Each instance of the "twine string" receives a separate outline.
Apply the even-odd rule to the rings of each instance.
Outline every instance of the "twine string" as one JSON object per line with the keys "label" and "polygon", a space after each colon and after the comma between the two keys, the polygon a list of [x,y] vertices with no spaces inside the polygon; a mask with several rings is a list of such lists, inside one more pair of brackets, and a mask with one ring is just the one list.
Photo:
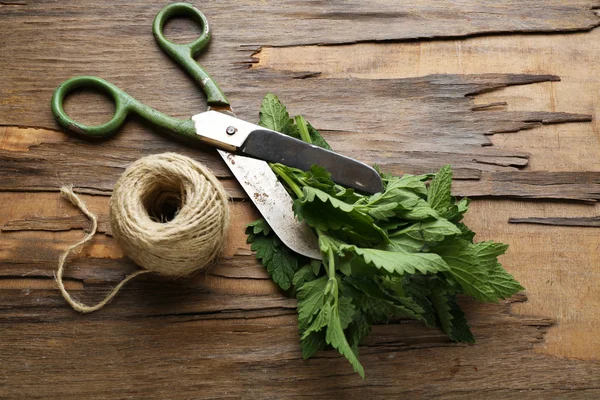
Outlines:
{"label": "twine string", "polygon": [[97,216],[90,211],[85,204],[73,191],[72,187],[64,186],[60,190],[61,196],[66,199],[80,210],[90,221],[92,225],[91,228],[84,238],[69,247],[60,255],[57,272],[55,274],[55,279],[63,297],[71,306],[75,310],[82,313],[90,313],[100,309],[110,302],[113,298],[126,283],[139,275],[151,272],[146,270],[140,270],[131,274],[124,279],[101,301],[95,305],[89,306],[81,302],[76,300],[69,294],[64,285],[63,280],[63,276],[67,257],[75,250],[90,241],[97,231]]}
{"label": "twine string", "polygon": [[115,186],[110,202],[110,218],[112,234],[128,256],[142,268],[126,277],[101,301],[95,305],[89,306],[74,299],[65,288],[63,278],[67,257],[76,249],[90,241],[98,229],[97,218],[73,191],[72,187],[61,187],[61,195],[79,209],[91,221],[91,228],[84,238],[67,248],[59,257],[58,267],[55,278],[62,295],[75,310],[86,314],[100,309],[110,302],[125,284],[139,275],[151,272],[173,277],[185,276],[207,267],[215,261],[225,242],[225,234],[229,224],[229,200],[225,189],[216,177],[203,165],[187,157],[172,153],[164,153],[143,158],[133,163],[120,178]]}

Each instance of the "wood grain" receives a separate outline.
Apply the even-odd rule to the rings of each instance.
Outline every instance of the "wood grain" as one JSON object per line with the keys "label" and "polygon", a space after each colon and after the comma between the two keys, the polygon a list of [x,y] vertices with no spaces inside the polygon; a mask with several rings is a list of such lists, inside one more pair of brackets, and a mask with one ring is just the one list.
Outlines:
{"label": "wood grain", "polygon": [[[397,398],[595,398],[600,396],[598,323],[599,241],[594,228],[508,224],[509,218],[590,219],[600,214],[598,179],[600,174],[598,61],[600,30],[566,35],[558,32],[587,31],[599,24],[598,1],[517,0],[436,2],[322,2],[209,1],[200,5],[213,25],[214,41],[200,61],[223,86],[241,117],[255,122],[261,98],[268,90],[277,93],[294,114],[302,113],[320,129],[337,150],[369,162],[377,162],[393,173],[428,172],[448,162],[456,168],[456,193],[498,198],[474,201],[466,221],[482,240],[500,240],[512,245],[501,261],[528,290],[508,302],[485,305],[462,299],[478,341],[474,346],[453,345],[438,331],[409,320],[376,327],[359,351],[368,376],[363,382],[335,351],[325,351],[312,360],[302,361],[298,345],[295,303],[277,289],[249,251],[242,229],[258,215],[212,150],[172,141],[133,117],[115,138],[101,143],[85,142],[58,132],[47,104],[53,90],[65,78],[80,74],[98,75],[112,81],[142,101],[181,119],[202,111],[205,102],[192,82],[158,49],[150,33],[151,22],[163,1],[130,2],[52,1],[0,2],[0,205],[0,327],[0,398]],[[233,224],[223,256],[209,272],[189,279],[167,280],[152,275],[133,282],[102,312],[82,317],[70,310],[51,281],[59,253],[82,236],[86,220],[56,192],[62,184],[75,184],[108,233],[107,212],[111,187],[127,165],[141,156],[173,150],[202,160],[220,177],[233,197]],[[100,234],[67,263],[67,285],[77,298],[91,302],[103,297],[119,280],[137,269],[109,235]],[[106,120],[112,109],[106,98],[84,91],[67,99],[67,112],[89,123]],[[177,21],[167,27],[169,37],[190,40],[190,29]],[[480,36],[500,32],[550,32],[554,35]],[[587,202],[591,204],[558,202],[559,198]],[[308,46],[314,42],[336,46]]]}

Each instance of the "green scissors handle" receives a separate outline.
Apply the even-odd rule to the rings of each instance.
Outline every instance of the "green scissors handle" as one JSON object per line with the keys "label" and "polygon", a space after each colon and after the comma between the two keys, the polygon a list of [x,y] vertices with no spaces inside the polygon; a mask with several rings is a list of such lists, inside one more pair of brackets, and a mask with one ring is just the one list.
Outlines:
{"label": "green scissors handle", "polygon": [[[194,125],[192,119],[182,120],[170,117],[138,101],[113,84],[101,78],[88,76],[80,76],[66,80],[54,91],[51,101],[51,109],[59,125],[67,130],[80,135],[97,138],[108,137],[115,133],[123,124],[128,114],[137,114],[151,123],[173,133],[191,138],[196,138]],[[208,107],[229,107],[229,102],[221,89],[205,70],[195,61],[194,57],[201,53],[206,47],[210,40],[210,30],[208,22],[204,14],[190,4],[184,3],[174,3],[163,8],[156,16],[153,23],[153,34],[160,47],[192,76],[200,86],[206,95]],[[90,126],[79,123],[71,119],[64,111],[63,104],[66,95],[77,88],[89,88],[102,91],[110,95],[115,103],[115,113],[110,121],[101,125]],[[184,16],[192,19],[201,25],[202,33],[199,38],[189,44],[176,44],[169,41],[163,34],[163,26],[168,19],[177,16]]]}

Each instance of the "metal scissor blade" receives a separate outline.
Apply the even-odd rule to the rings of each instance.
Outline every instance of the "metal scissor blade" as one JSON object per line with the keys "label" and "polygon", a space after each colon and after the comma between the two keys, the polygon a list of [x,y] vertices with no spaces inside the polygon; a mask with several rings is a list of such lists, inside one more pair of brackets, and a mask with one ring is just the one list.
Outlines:
{"label": "metal scissor blade", "polygon": [[279,181],[267,162],[260,160],[237,155],[223,150],[218,150],[218,152],[259,211],[283,243],[292,250],[307,257],[315,259],[322,259],[316,235],[305,222],[299,222],[295,217],[292,210],[293,200]]}
{"label": "metal scissor blade", "polygon": [[313,163],[323,167],[332,174],[332,179],[339,184],[358,190],[365,193],[374,194],[383,190],[383,184],[379,173],[373,168],[356,160],[283,134],[237,118],[229,113],[211,111],[192,116],[195,123],[197,133],[201,140],[216,147],[254,158],[275,163],[279,163],[306,171],[310,169]]}
{"label": "metal scissor blade", "polygon": [[306,171],[310,170],[311,166],[315,164],[326,169],[331,174],[331,178],[338,184],[355,189],[364,193],[374,194],[383,191],[383,184],[379,173],[373,168],[356,160],[271,130],[259,129],[252,130],[239,150],[242,154],[274,163],[279,163]]}

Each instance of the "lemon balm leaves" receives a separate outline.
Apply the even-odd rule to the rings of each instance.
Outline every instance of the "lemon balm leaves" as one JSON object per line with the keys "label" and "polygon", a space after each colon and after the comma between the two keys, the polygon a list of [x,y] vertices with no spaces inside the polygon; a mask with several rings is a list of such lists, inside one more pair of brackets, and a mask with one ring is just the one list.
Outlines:
{"label": "lemon balm leaves", "polygon": [[331,346],[339,351],[342,355],[346,357],[353,367],[354,371],[358,373],[364,379],[365,375],[363,366],[362,366],[347,340],[344,330],[345,329],[342,325],[338,310],[334,310],[327,327],[326,338],[326,343],[331,345]]}
{"label": "lemon balm leaves", "polygon": [[496,302],[500,299],[508,298],[524,288],[507,272],[500,265],[496,258],[507,250],[508,246],[504,244],[491,241],[485,242],[471,243],[462,239],[449,241],[437,247],[436,250],[450,266],[449,274],[461,287],[465,293],[481,301]]}
{"label": "lemon balm leaves", "polygon": [[274,94],[268,93],[263,100],[260,110],[259,117],[259,122],[258,124],[266,128],[280,132],[296,138],[300,140],[300,135],[294,123],[294,120],[290,117],[286,108]]}
{"label": "lemon balm leaves", "polygon": [[426,242],[442,242],[446,237],[451,236],[458,235],[462,233],[460,229],[456,225],[445,219],[432,219],[434,220],[423,221],[415,223],[389,236],[398,238],[405,235],[416,240]]}
{"label": "lemon balm leaves", "polygon": [[266,220],[261,218],[261,219],[255,221],[247,225],[248,228],[252,228],[249,231],[247,228],[247,233],[251,233],[255,235],[261,234],[265,235],[269,235],[271,233],[271,229]]}
{"label": "lemon balm leaves", "polygon": [[301,329],[307,327],[314,315],[316,315],[323,306],[325,299],[325,290],[328,280],[328,276],[324,276],[319,279],[307,282],[300,287],[297,292],[299,325]]}
{"label": "lemon balm leaves", "polygon": [[291,118],[285,106],[280,101],[276,95],[269,93],[264,97],[260,110],[258,124],[264,127],[293,137],[297,139],[308,141],[303,135],[307,135],[311,143],[317,146],[330,150],[332,149],[316,129],[302,117],[298,116]]}
{"label": "lemon balm leaves", "polygon": [[489,266],[488,275],[489,284],[498,298],[502,299],[506,299],[519,292],[525,289],[514,278],[514,277],[505,270],[499,262],[491,262]]}
{"label": "lemon balm leaves", "polygon": [[384,271],[388,273],[401,275],[419,272],[424,274],[429,273],[435,273],[450,270],[445,261],[439,255],[432,253],[412,253],[394,252],[376,249],[360,248],[353,245],[341,245],[340,250],[345,253],[348,252],[354,255],[357,261]]}
{"label": "lemon balm leaves", "polygon": [[266,268],[274,281],[284,290],[288,290],[292,285],[293,279],[300,265],[306,264],[306,258],[292,251],[282,243],[264,219],[260,219],[248,225],[246,229],[247,238],[247,242],[251,244],[251,248],[255,253],[256,256]]}
{"label": "lemon balm leaves", "polygon": [[[345,336],[344,331],[353,321],[356,310],[352,299],[339,294],[339,279],[335,276],[324,276],[316,280],[305,283],[298,291],[298,316],[303,355],[306,358],[327,344],[335,348],[350,361],[354,369],[364,378],[364,370],[357,357],[350,346]],[[321,331],[325,331],[324,344]]]}
{"label": "lemon balm leaves", "polygon": [[440,327],[448,336],[452,341],[459,342],[474,343],[475,339],[466,320],[466,319],[456,300],[456,296],[448,293],[442,289],[437,288],[432,291],[429,297],[437,315]]}
{"label": "lemon balm leaves", "polygon": [[454,203],[451,193],[452,173],[451,167],[449,165],[442,167],[432,180],[427,193],[427,201],[433,209],[440,213],[446,212]]}
{"label": "lemon balm leaves", "polygon": [[[375,324],[406,318],[422,321],[429,327],[439,327],[452,341],[473,343],[475,339],[457,300],[457,296],[468,296],[480,301],[496,302],[524,289],[501,265],[497,259],[507,250],[507,245],[491,241],[474,242],[475,234],[461,221],[469,206],[469,199],[456,200],[452,195],[452,168],[446,165],[436,174],[395,176],[379,171],[385,188],[381,193],[365,195],[336,184],[327,170],[315,165],[305,171],[279,164],[271,164],[272,168],[294,199],[293,209],[298,219],[305,221],[317,232],[323,260],[310,260],[291,251],[282,243],[263,219],[249,224],[246,231],[251,248],[277,284],[298,300],[298,325],[302,355],[305,359],[328,347],[337,349],[363,378],[364,370],[358,359],[359,345]],[[260,125],[329,149],[329,145],[309,122],[299,116],[292,118],[276,96],[268,94],[261,105]]]}
{"label": "lemon balm leaves", "polygon": [[305,220],[313,228],[323,231],[334,231],[341,237],[345,239],[351,238],[351,239],[364,244],[376,244],[388,241],[387,235],[383,229],[381,229],[369,215],[361,211],[353,205],[347,203],[316,188],[305,186],[303,189],[303,196],[295,200],[293,207],[295,213],[300,221]]}

